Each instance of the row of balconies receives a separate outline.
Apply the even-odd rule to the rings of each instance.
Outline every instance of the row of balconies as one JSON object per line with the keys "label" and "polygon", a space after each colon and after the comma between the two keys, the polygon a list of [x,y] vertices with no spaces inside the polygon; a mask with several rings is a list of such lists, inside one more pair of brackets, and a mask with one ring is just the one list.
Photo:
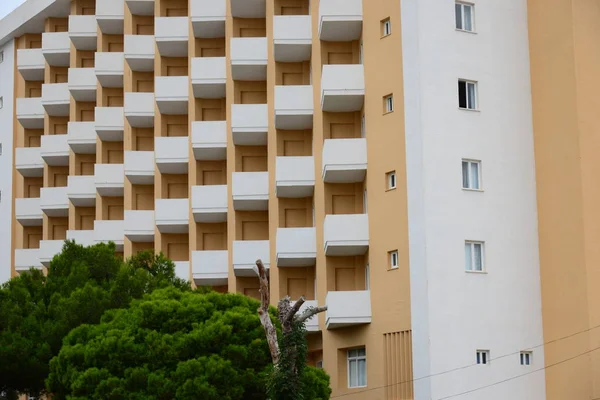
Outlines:
{"label": "row of balconies", "polygon": [[[188,27],[188,19],[192,22],[194,36],[200,38],[225,37],[226,0],[190,0],[190,17],[158,17],[154,20],[157,37],[157,43],[160,49],[161,42],[174,43],[187,41],[189,36]],[[96,15],[70,15],[67,36],[78,50],[96,50],[97,24],[101,32],[108,34],[124,34],[124,0],[103,0],[96,3]],[[362,27],[362,0],[321,0],[319,10],[319,36],[322,41],[349,41],[359,39]],[[277,45],[278,40],[286,44],[300,46],[312,43],[312,29],[310,16],[274,16],[274,37]],[[265,0],[231,0],[231,13],[233,17],[248,18],[264,18],[266,14]],[[154,15],[154,0],[126,0],[131,12],[136,15]],[[169,56],[170,52],[181,50],[165,47],[163,56]]]}
{"label": "row of balconies", "polygon": [[[97,182],[103,181],[103,175],[121,178],[114,183],[123,186],[124,175],[134,184],[153,184],[156,166],[161,173],[172,174],[188,173],[190,141],[188,137],[156,137],[155,142],[155,151],[124,151],[124,164],[96,164]],[[25,177],[38,177],[43,176],[44,163],[53,166],[69,166],[69,145],[75,153],[95,153],[96,136],[91,123],[69,123],[69,134],[57,135],[42,135],[41,140],[41,147],[16,148],[15,167]],[[364,181],[367,167],[367,156],[366,139],[329,139],[324,141],[322,176],[324,181],[330,183],[351,183]],[[314,157],[309,156],[304,157],[276,157],[276,192],[279,197],[306,197],[312,195],[315,183]],[[260,203],[268,201],[268,172],[233,172],[234,203],[236,207],[236,192],[243,193],[250,192],[249,198],[260,199]],[[222,133],[212,136],[196,131],[192,137],[192,144],[193,153],[198,160],[212,160],[225,159],[226,146]]]}

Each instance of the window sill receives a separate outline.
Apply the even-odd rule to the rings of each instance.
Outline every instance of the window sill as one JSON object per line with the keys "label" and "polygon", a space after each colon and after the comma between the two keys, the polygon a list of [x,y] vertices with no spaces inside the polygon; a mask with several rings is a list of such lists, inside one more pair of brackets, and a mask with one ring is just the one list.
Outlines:
{"label": "window sill", "polygon": [[466,270],[465,272],[469,274],[477,274],[482,275],[486,275],[489,273],[486,271],[470,271]]}
{"label": "window sill", "polygon": [[392,267],[387,269],[388,272],[395,271],[399,270],[399,267]]}
{"label": "window sill", "polygon": [[468,192],[479,192],[483,193],[485,191],[482,189],[478,189],[464,188],[463,186],[462,190]]}
{"label": "window sill", "polygon": [[352,387],[348,387],[348,390],[361,389],[367,388],[369,386],[364,385],[366,386],[358,386]]}
{"label": "window sill", "polygon": [[463,29],[455,28],[455,31],[464,33],[473,34],[477,34],[477,32],[475,31],[471,31]]}
{"label": "window sill", "polygon": [[480,112],[480,110],[478,109],[473,109],[458,107],[458,110],[462,111],[471,112]]}
{"label": "window sill", "polygon": [[395,188],[388,188],[384,191],[389,192],[397,190],[397,187],[393,187]]}
{"label": "window sill", "polygon": [[390,35],[391,37],[391,33],[385,35],[383,35],[379,38],[382,39],[389,37]]}
{"label": "window sill", "polygon": [[390,111],[386,111],[382,114],[384,115],[387,115],[392,113],[395,111],[392,110]]}

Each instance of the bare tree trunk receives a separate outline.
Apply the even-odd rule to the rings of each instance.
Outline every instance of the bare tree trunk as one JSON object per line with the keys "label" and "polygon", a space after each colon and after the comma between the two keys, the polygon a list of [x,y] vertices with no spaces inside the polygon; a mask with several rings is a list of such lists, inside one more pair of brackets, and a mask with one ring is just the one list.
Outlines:
{"label": "bare tree trunk", "polygon": [[274,365],[277,365],[279,361],[279,356],[280,352],[278,343],[277,332],[270,318],[269,313],[270,299],[269,282],[267,277],[266,270],[261,260],[257,260],[256,263],[259,275],[261,299],[261,305],[258,311],[259,317],[264,329],[269,347],[272,359]]}

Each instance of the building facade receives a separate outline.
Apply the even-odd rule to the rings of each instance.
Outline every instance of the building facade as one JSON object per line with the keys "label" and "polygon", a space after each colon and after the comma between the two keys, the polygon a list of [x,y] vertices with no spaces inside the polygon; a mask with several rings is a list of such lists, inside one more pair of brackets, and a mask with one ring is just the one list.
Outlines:
{"label": "building facade", "polygon": [[308,323],[309,360],[331,375],[332,398],[441,400],[448,399],[591,399],[600,396],[597,343],[600,310],[594,288],[596,268],[596,125],[595,98],[600,51],[595,44],[600,24],[600,9],[590,1],[487,0],[52,0],[28,0],[0,23],[0,282],[34,267],[46,268],[67,238],[84,245],[112,241],[124,258],[148,248],[175,260],[178,275],[197,285],[259,298],[254,262],[260,258],[269,269],[272,299],[306,296],[308,305],[328,305],[328,311]]}

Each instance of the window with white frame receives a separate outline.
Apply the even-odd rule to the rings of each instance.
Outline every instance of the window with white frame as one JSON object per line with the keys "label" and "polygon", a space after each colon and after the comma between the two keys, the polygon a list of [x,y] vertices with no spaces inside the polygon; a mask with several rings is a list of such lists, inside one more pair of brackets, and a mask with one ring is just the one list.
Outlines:
{"label": "window with white frame", "polygon": [[469,241],[465,241],[465,270],[468,272],[484,272],[484,242]]}
{"label": "window with white frame", "polygon": [[[370,290],[370,265],[368,264],[366,264],[365,269],[365,290]],[[316,294],[316,291],[315,292]]]}
{"label": "window with white frame", "polygon": [[481,188],[481,161],[462,159],[462,185],[463,189],[480,190]]}
{"label": "window with white frame", "polygon": [[526,351],[524,351],[520,353],[520,364],[524,366],[528,366],[532,364],[533,361],[532,356],[533,356],[532,352]]}
{"label": "window with white frame", "polygon": [[476,353],[476,360],[477,364],[485,365],[490,363],[490,351],[488,350],[477,350]]}
{"label": "window with white frame", "polygon": [[390,18],[387,18],[381,21],[381,36],[383,37],[387,36],[391,34],[391,23]]}
{"label": "window with white frame", "polygon": [[389,269],[397,269],[399,266],[399,259],[398,252],[399,251],[396,250],[388,252],[389,265]]}
{"label": "window with white frame", "polygon": [[455,2],[455,11],[456,29],[459,30],[471,32],[474,32],[474,5],[472,4],[460,2]]}
{"label": "window with white frame", "polygon": [[384,97],[384,113],[389,113],[394,111],[394,105],[393,94],[390,94]]}
{"label": "window with white frame", "polygon": [[458,88],[459,108],[469,110],[477,110],[477,83],[473,81],[462,80],[458,80]]}
{"label": "window with white frame", "polygon": [[386,179],[387,189],[389,189],[387,190],[396,189],[397,182],[396,179],[396,173],[395,171],[391,171],[386,174]]}
{"label": "window with white frame", "polygon": [[347,357],[348,379],[348,387],[350,388],[365,387],[367,384],[367,380],[366,375],[367,371],[366,364],[366,349],[363,347],[355,349],[348,350]]}

